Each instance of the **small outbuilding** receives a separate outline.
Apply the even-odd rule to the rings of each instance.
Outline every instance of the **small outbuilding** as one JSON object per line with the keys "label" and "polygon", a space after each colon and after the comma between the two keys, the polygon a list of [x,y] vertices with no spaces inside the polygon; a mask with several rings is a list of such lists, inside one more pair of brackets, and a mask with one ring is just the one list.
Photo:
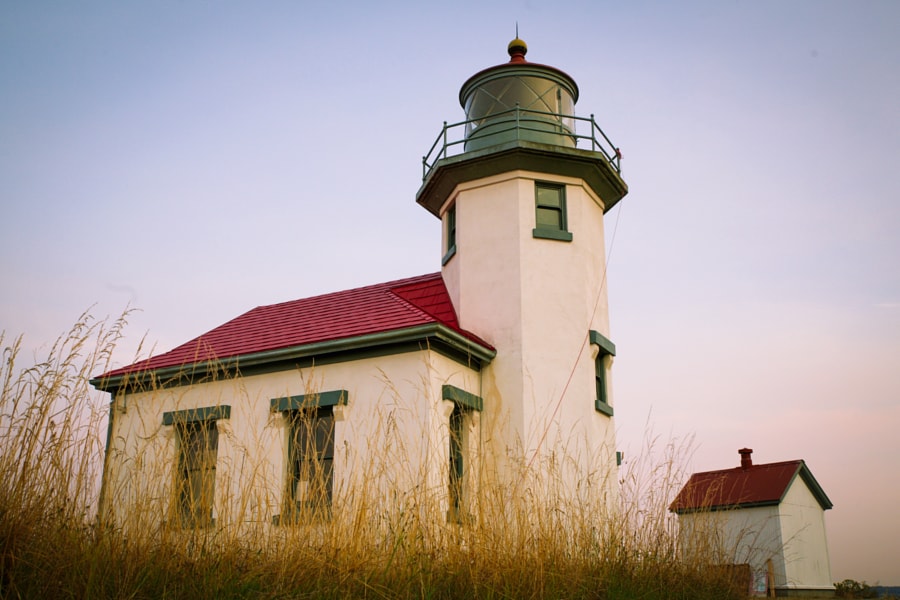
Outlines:
{"label": "small outbuilding", "polygon": [[678,515],[682,548],[708,553],[711,560],[750,566],[752,592],[762,595],[821,597],[834,594],[826,536],[824,512],[834,506],[803,460],[752,465],[752,449],[742,448],[740,467],[693,474],[670,506],[670,510]]}

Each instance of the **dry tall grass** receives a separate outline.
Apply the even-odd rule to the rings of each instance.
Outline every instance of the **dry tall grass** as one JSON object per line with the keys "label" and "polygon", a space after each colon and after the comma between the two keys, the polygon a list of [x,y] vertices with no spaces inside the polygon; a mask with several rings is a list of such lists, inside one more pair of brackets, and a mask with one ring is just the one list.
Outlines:
{"label": "dry tall grass", "polygon": [[[135,510],[133,523],[112,522],[97,510],[104,456],[106,396],[90,389],[88,377],[106,369],[126,319],[99,323],[85,316],[33,366],[19,367],[22,339],[0,340],[2,349],[0,413],[0,598],[580,598],[720,600],[742,597],[701,555],[683,561],[667,506],[680,483],[683,446],[669,445],[660,463],[638,459],[622,481],[621,509],[611,516],[603,502],[554,496],[552,479],[543,468],[517,472],[515,500],[510,503],[510,482],[478,487],[478,517],[456,525],[437,515],[430,497],[406,497],[386,511],[381,503],[369,502],[366,488],[342,496],[354,499],[317,523],[277,527],[258,519],[250,529],[229,527],[234,515],[222,515],[214,527],[185,529],[158,514],[154,518]],[[240,489],[249,497],[259,485],[251,471]],[[159,481],[147,470],[144,486],[165,488],[165,472]],[[115,498],[116,489],[103,492]]]}

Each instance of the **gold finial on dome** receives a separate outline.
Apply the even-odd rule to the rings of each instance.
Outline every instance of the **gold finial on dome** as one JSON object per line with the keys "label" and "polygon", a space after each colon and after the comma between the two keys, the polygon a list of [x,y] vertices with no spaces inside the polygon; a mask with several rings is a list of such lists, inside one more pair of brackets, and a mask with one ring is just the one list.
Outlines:
{"label": "gold finial on dome", "polygon": [[524,40],[520,39],[518,36],[510,42],[508,46],[508,52],[510,56],[510,62],[525,62],[525,55],[527,52],[527,45]]}

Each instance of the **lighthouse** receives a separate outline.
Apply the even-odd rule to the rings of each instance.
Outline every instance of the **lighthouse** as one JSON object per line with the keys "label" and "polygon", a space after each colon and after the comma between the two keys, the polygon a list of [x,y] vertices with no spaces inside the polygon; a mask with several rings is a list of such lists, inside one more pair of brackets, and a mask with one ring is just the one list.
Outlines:
{"label": "lighthouse", "polygon": [[477,334],[496,349],[496,357],[482,369],[481,394],[485,402],[479,427],[485,453],[499,476],[519,465],[549,465],[565,485],[611,491],[615,483],[616,462],[612,365],[616,350],[611,340],[607,293],[604,215],[628,193],[620,172],[620,154],[593,119],[574,114],[580,91],[574,79],[558,68],[527,61],[527,44],[517,37],[508,46],[509,61],[477,72],[463,83],[458,95],[466,120],[445,126],[423,163],[423,181],[416,198],[419,204],[442,221],[441,274],[462,328]]}
{"label": "lighthouse", "polygon": [[413,506],[434,525],[495,518],[517,494],[530,493],[526,513],[560,506],[555,500],[579,499],[579,510],[612,504],[616,496],[615,405],[611,377],[615,353],[608,317],[604,216],[628,191],[620,175],[619,153],[593,119],[574,114],[579,92],[575,80],[560,69],[526,61],[526,44],[517,38],[509,46],[509,61],[480,71],[463,83],[459,97],[466,118],[443,127],[423,161],[423,178],[416,201],[443,223],[436,272],[257,307],[173,349],[93,378],[93,385],[110,394],[110,421],[101,505],[116,519],[134,515],[138,505],[152,524],[163,514],[187,527],[266,522],[280,528],[325,520],[353,519],[361,505],[381,515],[398,515]]}

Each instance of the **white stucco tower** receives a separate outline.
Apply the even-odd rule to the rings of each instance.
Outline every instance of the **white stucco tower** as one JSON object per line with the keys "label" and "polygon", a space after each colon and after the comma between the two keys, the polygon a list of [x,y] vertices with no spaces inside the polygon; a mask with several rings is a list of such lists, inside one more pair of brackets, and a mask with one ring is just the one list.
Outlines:
{"label": "white stucco tower", "polygon": [[615,347],[610,340],[606,282],[604,216],[628,191],[619,173],[619,153],[595,123],[594,117],[580,118],[573,113],[579,90],[572,77],[553,67],[527,62],[525,42],[517,38],[509,44],[510,61],[476,73],[461,86],[460,101],[466,113],[466,121],[446,126],[424,163],[424,178],[416,201],[443,221],[442,274],[462,328],[477,334],[496,348],[496,358],[482,370],[481,395],[484,400],[480,434],[487,453],[500,471],[516,464],[555,464],[563,480],[583,488],[585,480],[593,487],[615,482],[616,461],[613,400],[610,376]]}

